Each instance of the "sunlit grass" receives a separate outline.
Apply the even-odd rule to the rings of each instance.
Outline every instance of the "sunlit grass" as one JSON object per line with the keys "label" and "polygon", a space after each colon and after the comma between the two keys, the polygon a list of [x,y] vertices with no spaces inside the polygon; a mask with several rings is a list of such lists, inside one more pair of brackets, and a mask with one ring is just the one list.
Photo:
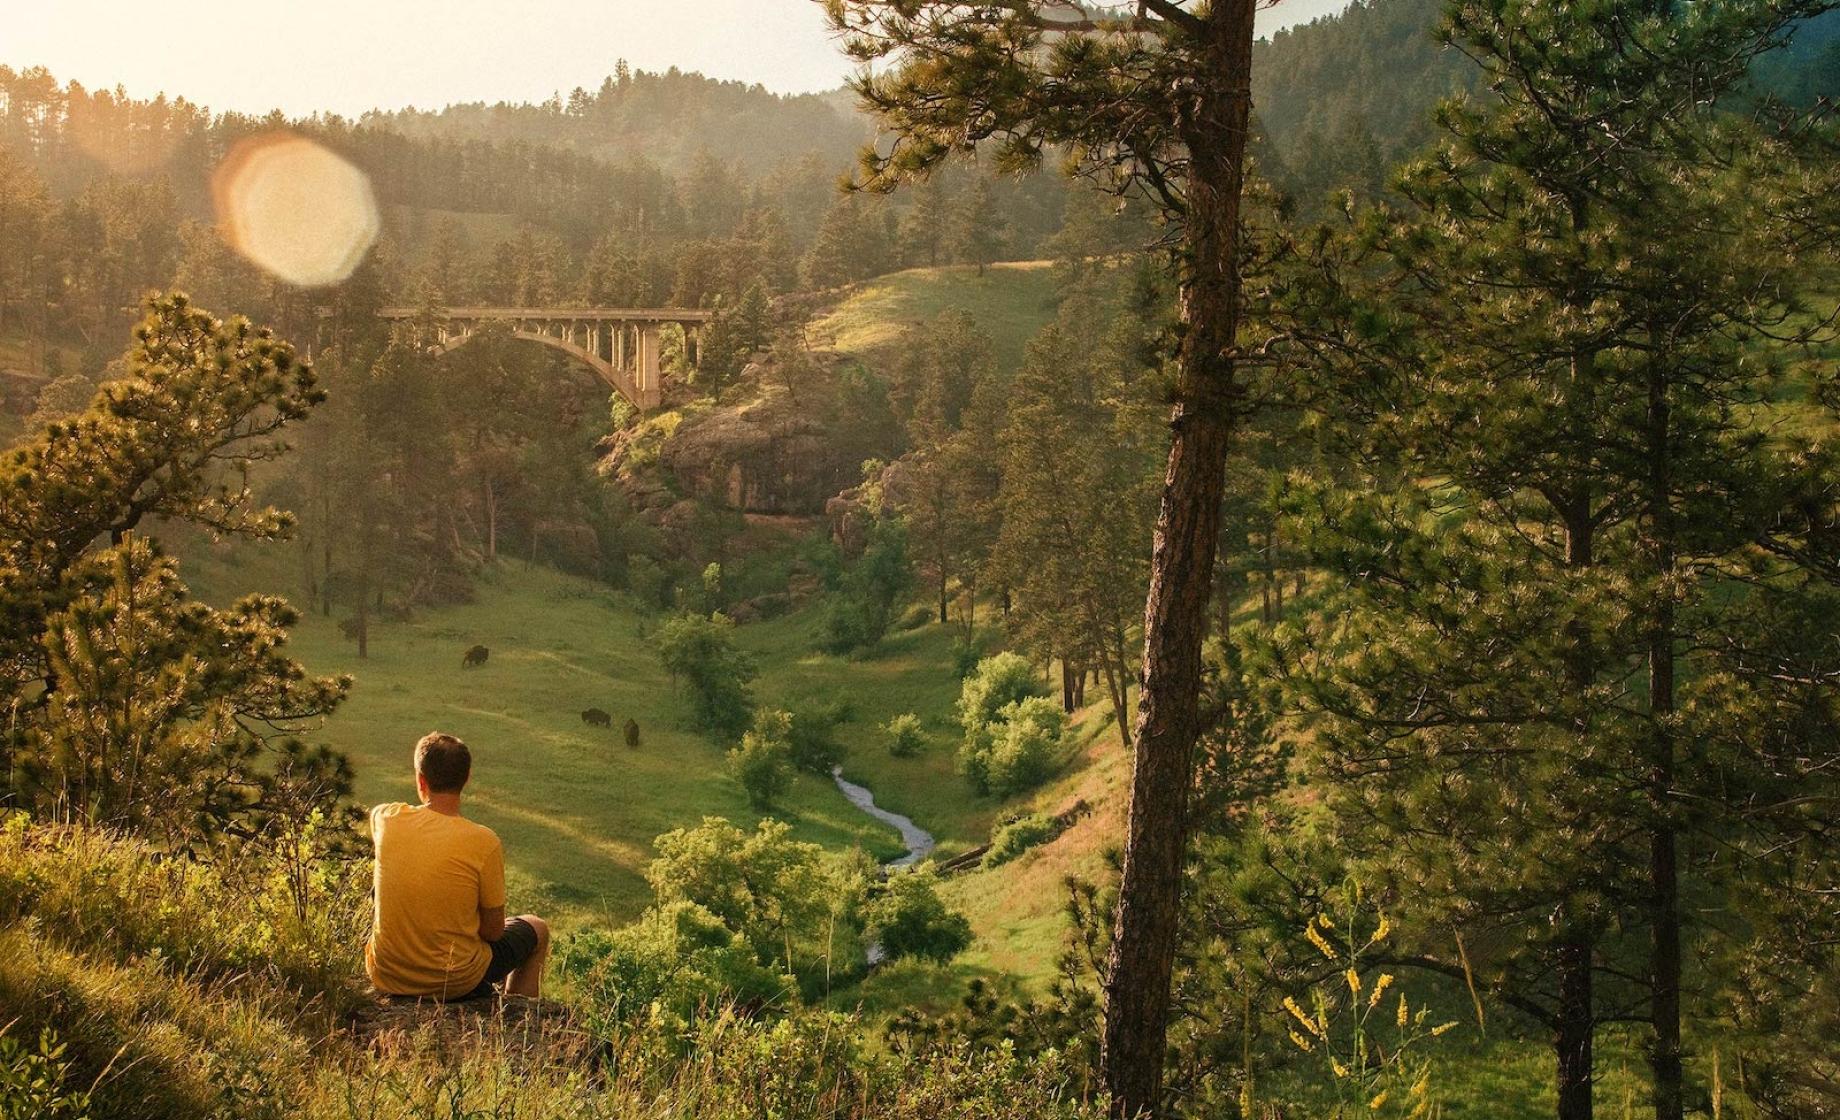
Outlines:
{"label": "sunlit grass", "polygon": [[992,265],[981,277],[972,265],[911,269],[863,283],[834,310],[814,323],[810,332],[815,343],[871,359],[890,357],[909,329],[926,322],[949,308],[967,311],[992,338],[992,351],[1002,368],[1013,369],[1021,364],[1028,341],[1053,317],[1056,288],[1053,268],[1046,262],[1012,262]]}

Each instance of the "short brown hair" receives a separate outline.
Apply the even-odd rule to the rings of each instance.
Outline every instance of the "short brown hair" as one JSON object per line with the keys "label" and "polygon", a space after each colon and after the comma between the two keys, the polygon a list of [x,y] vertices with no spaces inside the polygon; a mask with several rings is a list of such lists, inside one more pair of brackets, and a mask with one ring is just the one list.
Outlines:
{"label": "short brown hair", "polygon": [[469,779],[471,761],[469,749],[461,739],[445,733],[434,732],[425,736],[417,743],[414,755],[416,772],[425,780],[428,790],[434,793],[459,793]]}

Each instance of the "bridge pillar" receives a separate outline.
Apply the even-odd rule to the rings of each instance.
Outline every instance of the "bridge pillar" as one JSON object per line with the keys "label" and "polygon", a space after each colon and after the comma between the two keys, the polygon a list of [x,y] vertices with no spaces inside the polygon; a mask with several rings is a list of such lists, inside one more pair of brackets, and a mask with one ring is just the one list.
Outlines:
{"label": "bridge pillar", "polygon": [[639,327],[637,372],[634,379],[645,408],[656,404],[661,397],[660,378],[661,339],[659,326],[653,322]]}

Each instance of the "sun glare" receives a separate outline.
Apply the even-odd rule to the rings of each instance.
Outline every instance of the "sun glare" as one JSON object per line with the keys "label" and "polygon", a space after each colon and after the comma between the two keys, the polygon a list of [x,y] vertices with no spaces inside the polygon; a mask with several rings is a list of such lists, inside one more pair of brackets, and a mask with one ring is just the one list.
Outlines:
{"label": "sun glare", "polygon": [[240,142],[229,154],[213,176],[213,192],[217,218],[226,240],[250,261],[277,278],[304,288],[334,284],[350,276],[375,242],[381,225],[378,207],[368,176],[325,146],[291,133],[269,133]]}

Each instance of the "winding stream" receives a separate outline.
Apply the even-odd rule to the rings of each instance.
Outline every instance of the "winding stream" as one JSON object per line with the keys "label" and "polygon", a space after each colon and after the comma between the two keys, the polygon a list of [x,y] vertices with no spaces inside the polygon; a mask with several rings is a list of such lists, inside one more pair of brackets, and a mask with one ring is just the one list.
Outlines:
{"label": "winding stream", "polygon": [[891,868],[910,867],[925,859],[936,847],[936,838],[930,833],[916,825],[910,818],[878,807],[875,803],[872,791],[843,777],[841,767],[833,768],[833,777],[838,787],[852,804],[868,815],[897,829],[908,850],[905,855],[887,862],[884,866]]}

